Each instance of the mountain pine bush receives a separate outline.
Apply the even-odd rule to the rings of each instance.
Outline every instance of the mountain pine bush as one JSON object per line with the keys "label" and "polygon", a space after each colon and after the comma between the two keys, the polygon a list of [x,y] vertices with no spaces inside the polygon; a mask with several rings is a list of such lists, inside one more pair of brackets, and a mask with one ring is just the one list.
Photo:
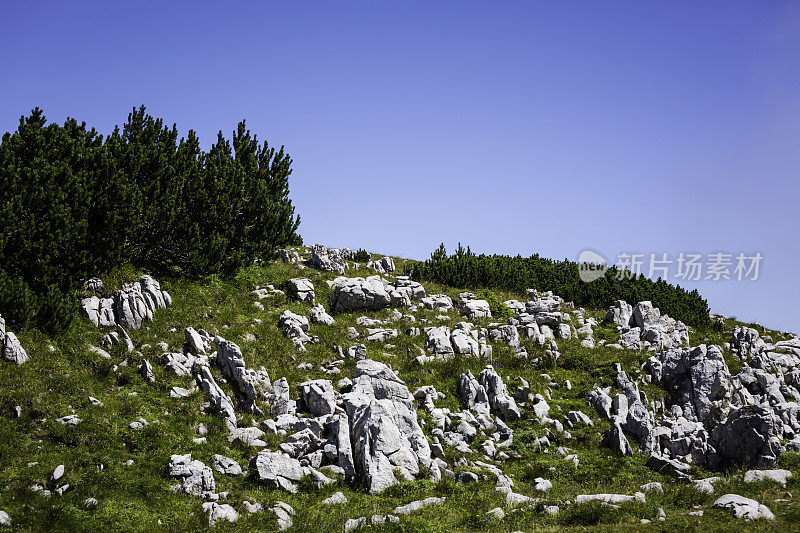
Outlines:
{"label": "mountain pine bush", "polygon": [[38,107],[21,119],[16,133],[5,133],[0,144],[0,313],[18,328],[30,324],[55,332],[68,326],[76,308],[74,294],[81,281],[126,263],[154,272],[197,277],[216,274],[228,275],[257,258],[269,258],[279,247],[303,242],[296,231],[300,221],[289,198],[288,180],[292,161],[282,147],[278,150],[258,141],[241,121],[229,142],[221,133],[207,152],[202,150],[194,130],[179,139],[177,126],[165,127],[163,120],[149,116],[143,106],[130,112],[127,122],[105,138],[71,118],[62,125],[48,123]]}
{"label": "mountain pine bush", "polygon": [[469,248],[465,250],[460,244],[454,255],[448,256],[443,243],[426,262],[407,263],[406,273],[416,280],[426,280],[458,287],[474,287],[523,292],[529,287],[542,291],[551,290],[568,301],[572,301],[577,305],[596,308],[604,308],[621,299],[633,304],[648,300],[663,313],[697,328],[708,330],[711,326],[708,303],[696,290],[689,291],[661,280],[653,281],[642,275],[617,279],[618,270],[614,267],[609,268],[603,277],[590,283],[581,281],[578,272],[578,263],[566,260],[558,261],[540,257],[537,253],[527,258],[498,255],[475,255]]}

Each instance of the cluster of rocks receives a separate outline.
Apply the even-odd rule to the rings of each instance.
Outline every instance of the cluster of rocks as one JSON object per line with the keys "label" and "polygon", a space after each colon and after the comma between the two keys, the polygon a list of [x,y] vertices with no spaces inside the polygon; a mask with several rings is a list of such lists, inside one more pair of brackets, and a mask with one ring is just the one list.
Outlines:
{"label": "cluster of rocks", "polygon": [[530,288],[527,293],[532,299],[524,303],[517,300],[510,300],[503,302],[516,316],[510,320],[510,324],[524,330],[526,336],[533,339],[540,345],[544,345],[549,341],[557,338],[568,339],[578,334],[575,328],[569,324],[571,317],[569,313],[563,310],[565,306],[563,299],[549,291],[541,294]]}
{"label": "cluster of rocks", "polygon": [[278,324],[278,328],[283,331],[286,336],[294,343],[296,351],[300,353],[305,352],[305,343],[311,343],[318,342],[318,337],[309,335],[309,320],[307,317],[294,313],[287,309],[281,313]]}
{"label": "cluster of rocks", "polygon": [[[256,286],[252,294],[258,299],[256,300],[262,300],[286,294],[282,290],[275,288],[272,284],[268,284],[263,286]],[[265,306],[259,301],[253,302],[256,307],[263,310]]]}
{"label": "cluster of rocks", "polygon": [[[482,356],[490,359],[492,354],[492,346],[487,344],[487,328],[475,328],[473,324],[466,322],[459,322],[452,331],[446,326],[436,326],[425,327],[423,331],[426,337],[426,345],[429,352],[436,358],[446,360],[452,359],[457,354],[475,357]],[[427,356],[422,355],[417,358],[419,363],[427,362]]]}
{"label": "cluster of rocks", "polygon": [[344,257],[350,256],[350,251],[346,249],[342,250],[331,248],[327,248],[319,244],[315,244],[311,249],[311,255],[306,261],[307,265],[318,270],[334,272],[340,274],[344,274],[348,267]]}
{"label": "cluster of rocks", "polygon": [[284,263],[301,264],[301,259],[299,253],[295,250],[279,249],[278,253],[281,259]]}
{"label": "cluster of rocks", "polygon": [[609,308],[604,321],[616,325],[620,333],[619,346],[626,349],[639,350],[645,349],[654,350],[660,350],[689,346],[688,326],[666,315],[662,316],[659,309],[654,307],[650,301],[639,302],[634,307],[622,300],[618,300]]}
{"label": "cluster of rocks", "polygon": [[425,290],[420,283],[412,281],[406,276],[399,276],[392,282],[377,275],[365,278],[359,277],[350,278],[344,277],[338,277],[328,283],[333,290],[330,300],[330,309],[335,313],[358,311],[377,311],[390,307],[410,307],[412,303],[420,300],[425,297]]}
{"label": "cluster of rocks", "polygon": [[371,261],[367,263],[367,268],[373,268],[377,274],[385,274],[390,273],[395,271],[395,266],[394,262],[392,258],[387,256],[380,259],[376,261]]}
{"label": "cluster of rocks", "polygon": [[161,289],[159,283],[149,275],[143,275],[137,282],[125,284],[121,290],[117,291],[109,298],[99,298],[95,295],[82,299],[80,303],[81,310],[95,326],[113,326],[117,325],[130,329],[139,329],[144,320],[152,320],[156,309],[165,308],[171,305],[172,300],[167,291]]}
{"label": "cluster of rocks", "polygon": [[14,333],[6,330],[4,317],[0,316],[0,354],[2,354],[2,359],[20,365],[26,362],[29,358],[27,353]]}
{"label": "cluster of rocks", "polygon": [[[667,390],[667,403],[648,402],[645,393],[618,367],[616,386],[623,391],[611,397],[610,388],[596,389],[589,394],[588,400],[602,416],[612,421],[612,429],[605,435],[606,443],[620,453],[629,454],[631,450],[625,434],[636,439],[642,451],[650,456],[648,465],[684,478],[691,462],[710,468],[733,466],[769,467],[775,464],[782,450],[781,439],[795,438],[800,430],[798,420],[800,392],[780,375],[774,375],[764,370],[745,366],[738,375],[732,376],[719,347],[701,345],[693,348],[671,348],[649,358],[643,365],[640,380],[658,384]],[[794,449],[791,441],[785,449]]]}
{"label": "cluster of rocks", "polygon": [[315,298],[315,290],[312,282],[307,278],[292,278],[286,282],[286,291],[289,297],[300,301],[304,301],[314,305]]}
{"label": "cluster of rocks", "polygon": [[288,490],[294,490],[305,468],[322,484],[327,484],[326,477],[315,469],[324,467],[353,480],[375,494],[403,479],[414,479],[420,472],[420,467],[431,468],[432,463],[430,447],[419,425],[411,394],[403,381],[385,364],[369,359],[357,361],[353,379],[343,383],[344,388],[338,392],[329,380],[315,380],[300,384],[300,396],[292,413],[291,409],[264,423],[272,432],[289,434],[278,452],[261,451],[251,465],[257,480]]}

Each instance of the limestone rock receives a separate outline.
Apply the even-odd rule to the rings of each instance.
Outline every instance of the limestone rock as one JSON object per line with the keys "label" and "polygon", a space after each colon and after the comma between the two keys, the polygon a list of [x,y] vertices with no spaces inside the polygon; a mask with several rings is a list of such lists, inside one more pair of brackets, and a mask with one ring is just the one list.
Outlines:
{"label": "limestone rock", "polygon": [[223,521],[234,523],[238,520],[239,516],[238,512],[229,504],[219,504],[215,502],[205,502],[202,507],[204,512],[208,514],[208,519],[209,527],[216,527],[216,525]]}
{"label": "limestone rock", "polygon": [[322,304],[318,304],[309,310],[309,315],[312,322],[328,326],[333,325],[335,322],[334,318],[326,312]]}
{"label": "limestone rock", "polygon": [[396,472],[406,479],[412,479],[419,474],[419,466],[429,467],[431,462],[430,447],[419,425],[411,394],[406,385],[388,366],[376,361],[365,359],[357,363],[351,392],[344,395],[344,402],[350,424],[354,465],[358,478],[364,482],[370,492],[375,493],[397,483]]}
{"label": "limestone rock", "polygon": [[222,340],[218,344],[216,363],[221,369],[224,377],[232,383],[244,408],[248,412],[260,415],[263,414],[254,401],[260,398],[266,398],[272,387],[268,374],[263,368],[257,370],[247,369],[241,350],[238,345],[230,341]]}
{"label": "limestone rock", "polygon": [[30,358],[13,332],[9,331],[5,333],[2,345],[2,353],[5,360],[19,365],[23,364]]}
{"label": "limestone rock", "polygon": [[518,420],[521,416],[519,410],[515,401],[508,392],[503,380],[491,365],[487,365],[478,377],[478,382],[486,391],[492,411],[506,421],[512,422]]}
{"label": "limestone rock", "polygon": [[274,452],[265,450],[260,452],[251,460],[250,467],[254,477],[258,481],[266,483],[274,487],[292,492],[296,492],[297,488],[296,484],[303,476],[303,469],[298,460],[282,453]]}
{"label": "limestone rock", "polygon": [[445,500],[445,498],[431,497],[416,501],[400,506],[396,507],[393,511],[394,514],[399,515],[406,515],[432,505],[442,504]]}
{"label": "limestone rock", "polygon": [[201,496],[207,492],[213,493],[216,487],[212,470],[207,466],[198,460],[192,460],[190,453],[185,455],[171,455],[167,470],[169,476],[178,478],[182,485],[185,493],[195,496]]}
{"label": "limestone rock", "polygon": [[289,280],[288,279],[286,287],[288,297],[313,304],[315,300],[315,292],[313,284],[309,278],[293,278]]}
{"label": "limestone rock", "polygon": [[237,476],[243,474],[241,467],[236,461],[232,459],[219,454],[214,454],[211,459],[212,468],[216,471],[223,474]]}
{"label": "limestone rock", "polygon": [[337,278],[331,297],[330,308],[334,313],[349,312],[361,310],[377,311],[385,308],[390,305],[391,300],[383,282],[379,276],[371,276],[366,278]]}
{"label": "limestone rock", "polygon": [[771,520],[775,519],[773,513],[765,506],[754,500],[734,494],[726,494],[715,501],[713,505],[715,507],[731,509],[735,517],[750,520],[761,518]]}
{"label": "limestone rock", "polygon": [[785,487],[789,478],[793,477],[793,473],[788,470],[782,469],[775,469],[771,470],[749,470],[744,473],[744,482],[749,483],[767,480],[773,481],[780,484]]}
{"label": "limestone rock", "polygon": [[768,468],[776,464],[780,453],[780,442],[777,431],[777,423],[773,413],[762,405],[742,407],[733,412],[724,423],[715,428],[712,434],[712,441],[723,462],[728,464],[750,466],[761,468]]}

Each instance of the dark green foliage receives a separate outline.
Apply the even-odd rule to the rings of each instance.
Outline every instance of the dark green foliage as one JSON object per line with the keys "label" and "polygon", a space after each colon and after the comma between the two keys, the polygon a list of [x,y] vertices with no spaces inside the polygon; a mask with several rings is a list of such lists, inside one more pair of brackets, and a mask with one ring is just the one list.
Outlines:
{"label": "dark green foliage", "polygon": [[578,264],[567,260],[559,261],[543,258],[536,254],[527,258],[496,255],[477,255],[460,246],[452,256],[448,256],[443,243],[428,261],[411,264],[406,270],[415,280],[427,280],[459,287],[481,287],[521,292],[528,288],[534,288],[542,291],[551,290],[568,301],[572,301],[577,305],[596,308],[608,307],[616,300],[622,299],[632,304],[648,300],[663,313],[694,327],[705,329],[711,325],[707,301],[695,290],[691,292],[661,280],[653,281],[641,275],[632,278],[624,277],[617,279],[617,268],[610,267],[603,277],[590,283],[581,281],[578,274]]}
{"label": "dark green foliage", "polygon": [[29,117],[22,117],[17,132],[3,135],[0,151],[0,311],[15,328],[30,324],[52,332],[68,327],[76,307],[73,295],[83,279],[108,272],[117,265],[128,263],[151,272],[200,277],[216,273],[227,275],[258,258],[268,258],[279,247],[303,242],[296,232],[299,222],[289,197],[288,181],[292,159],[284,152],[259,143],[241,121],[229,142],[220,131],[216,143],[204,153],[193,130],[179,140],[176,125],[169,128],[140,108],[132,110],[126,123],[104,140],[96,131],[70,118],[62,126],[47,123],[41,110],[35,108]]}
{"label": "dark green foliage", "polygon": [[365,249],[360,249],[354,254],[353,259],[354,261],[364,263],[371,261],[371,256]]}
{"label": "dark green foliage", "polygon": [[514,314],[492,291],[485,289],[481,289],[476,293],[479,298],[484,299],[488,302],[493,318],[511,318]]}

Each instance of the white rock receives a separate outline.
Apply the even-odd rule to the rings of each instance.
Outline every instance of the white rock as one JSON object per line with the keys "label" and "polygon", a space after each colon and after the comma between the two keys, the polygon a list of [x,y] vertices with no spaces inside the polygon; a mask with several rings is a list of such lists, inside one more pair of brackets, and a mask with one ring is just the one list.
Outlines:
{"label": "white rock", "polygon": [[328,505],[344,503],[348,501],[345,495],[341,492],[337,492],[322,501],[323,504]]}
{"label": "white rock", "polygon": [[765,480],[770,480],[780,484],[785,487],[789,478],[793,477],[793,475],[790,471],[782,469],[775,469],[771,470],[749,470],[745,472],[744,478],[744,482],[748,483],[759,482]]}

